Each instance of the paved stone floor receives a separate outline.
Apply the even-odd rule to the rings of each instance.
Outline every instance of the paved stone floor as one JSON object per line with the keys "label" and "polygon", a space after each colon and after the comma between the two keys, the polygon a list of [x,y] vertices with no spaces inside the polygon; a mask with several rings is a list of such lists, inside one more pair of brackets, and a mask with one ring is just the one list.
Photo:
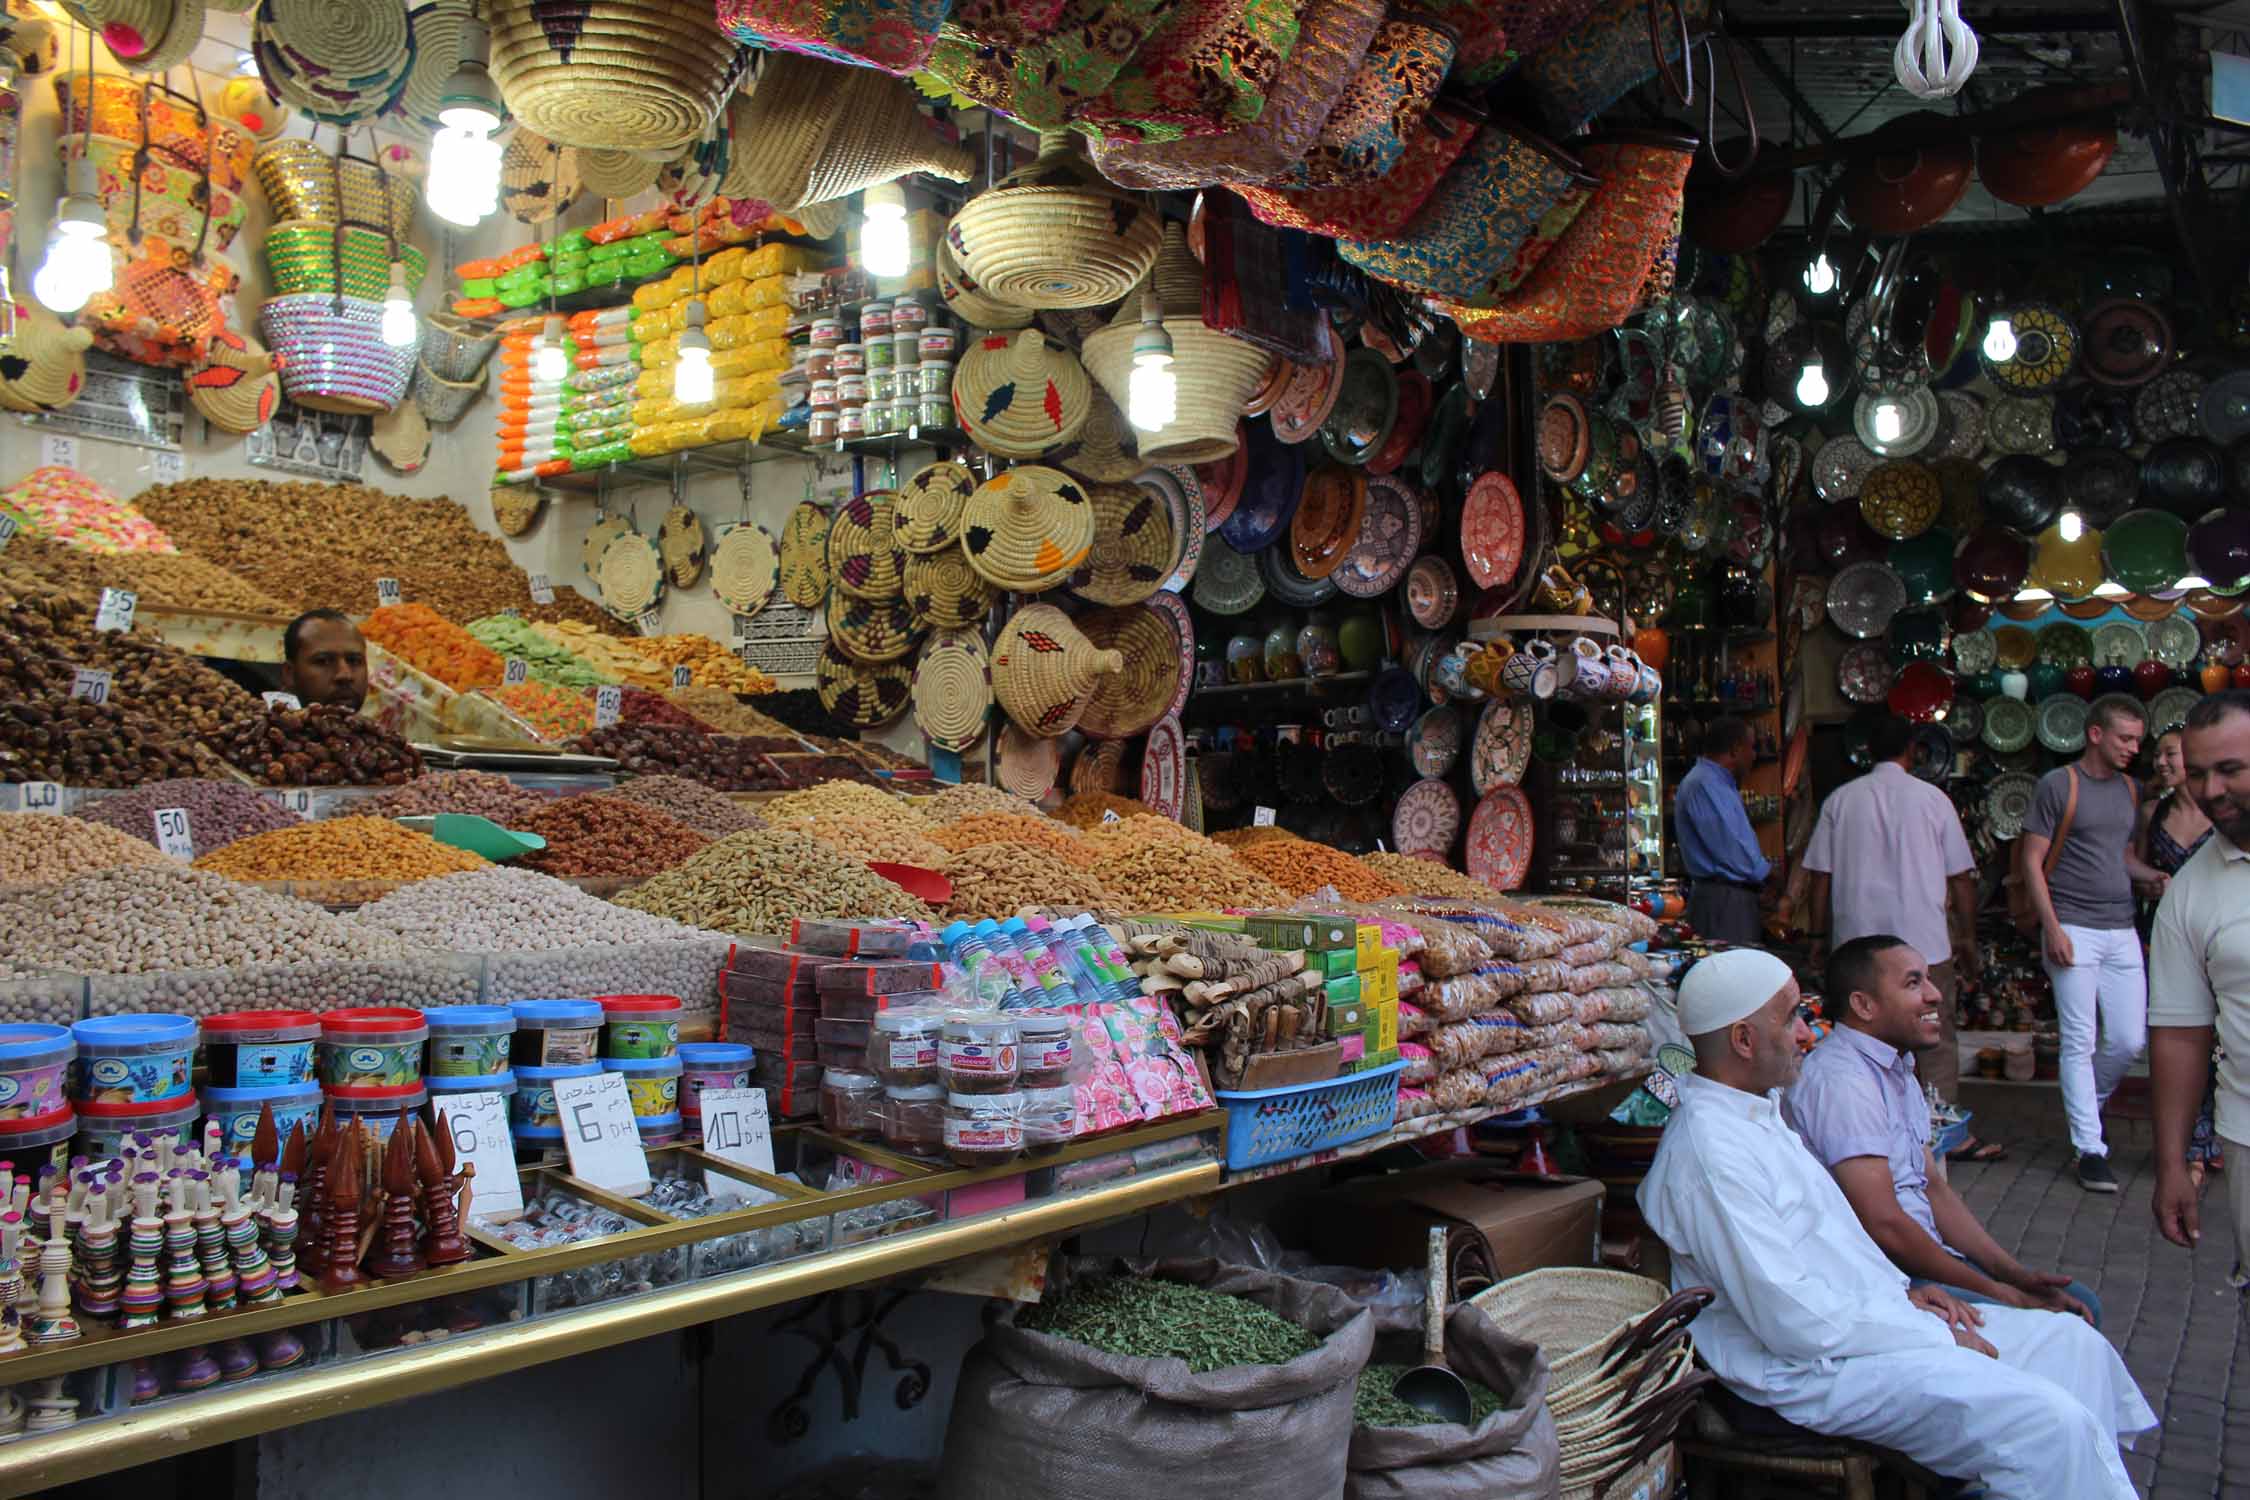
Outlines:
{"label": "paved stone floor", "polygon": [[[1951,1180],[1998,1240],[2027,1264],[2068,1272],[2094,1288],[2104,1303],[2106,1327],[2163,1423],[2124,1458],[2142,1493],[2154,1500],[2250,1500],[2250,1319],[2228,1280],[2234,1244],[2222,1182],[2205,1192],[2202,1241],[2193,1253],[2174,1247],[2157,1233],[2149,1206],[2153,1182],[2151,1127],[2142,1119],[2112,1117],[2108,1125],[2112,1162],[2123,1185],[2119,1195],[2088,1195],[2074,1182],[2058,1094],[2051,1088],[1968,1085],[1963,1090],[1981,1134],[2010,1145],[2009,1160],[1988,1166],[1954,1166]],[[2250,1161],[2235,1161],[2232,1169],[2250,1172]]]}

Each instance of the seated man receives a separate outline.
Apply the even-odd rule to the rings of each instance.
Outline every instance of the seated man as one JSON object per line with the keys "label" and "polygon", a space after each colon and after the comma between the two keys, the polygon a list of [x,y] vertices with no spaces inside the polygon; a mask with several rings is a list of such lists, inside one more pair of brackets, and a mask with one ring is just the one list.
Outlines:
{"label": "seated man", "polygon": [[1717,1298],[1692,1324],[1697,1353],[1732,1391],[1815,1433],[1870,1442],[1899,1451],[1939,1474],[1981,1482],[1996,1500],[2132,1500],[2136,1492],[2119,1458],[2118,1439],[2157,1425],[2116,1351],[2083,1320],[2002,1306],[1971,1307],[1937,1286],[1913,1288],[1867,1235],[1840,1189],[1783,1120],[1775,1093],[1795,1079],[1807,1033],[1798,1012],[1799,988],[1785,963],[1753,948],[1705,957],[1691,969],[1679,989],[1679,1018],[1697,1053],[1697,1071],[1680,1080],[1680,1100],[1637,1199],[1648,1223],[1671,1249],[1674,1287],[1710,1286]]}
{"label": "seated man", "polygon": [[2092,1291],[2065,1275],[2035,1271],[2020,1264],[1995,1242],[1937,1170],[1929,1148],[1930,1116],[1914,1057],[1947,1041],[1936,1008],[1946,1003],[1922,954],[1895,935],[1865,935],[1837,947],[1827,967],[1827,1009],[1837,1029],[1804,1060],[1800,1076],[1782,1099],[1783,1116],[1835,1178],[1869,1236],[1916,1284],[1941,1283],[1965,1301],[2077,1314],[2100,1326],[2099,1303]]}

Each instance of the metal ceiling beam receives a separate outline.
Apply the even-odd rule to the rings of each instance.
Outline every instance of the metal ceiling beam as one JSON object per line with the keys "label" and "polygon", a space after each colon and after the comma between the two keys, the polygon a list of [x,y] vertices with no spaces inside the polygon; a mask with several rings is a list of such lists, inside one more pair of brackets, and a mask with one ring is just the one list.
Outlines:
{"label": "metal ceiling beam", "polygon": [[[1773,16],[1757,19],[1729,18],[1728,33],[1740,39],[1898,38],[1904,30],[1904,17],[1895,9],[1861,13]],[[2118,24],[2113,14],[2102,10],[2039,10],[1975,18],[1974,25],[1980,36],[2051,34],[2061,32],[2113,32]]]}
{"label": "metal ceiling beam", "polygon": [[1727,34],[1740,40],[1757,68],[1798,115],[1802,116],[1819,139],[1832,145],[1836,139],[1835,132],[1763,43],[1744,39],[1738,30],[1730,26]]}
{"label": "metal ceiling beam", "polygon": [[2154,117],[2151,134],[2155,160],[2183,256],[2199,291],[2216,304],[2222,288],[2213,275],[2208,239],[2220,234],[2219,222],[2212,212],[2194,133],[2180,127],[2169,104],[2170,73],[2161,57],[2153,64],[2144,44],[2139,0],[2111,0],[2122,56],[2137,102],[2149,109]]}

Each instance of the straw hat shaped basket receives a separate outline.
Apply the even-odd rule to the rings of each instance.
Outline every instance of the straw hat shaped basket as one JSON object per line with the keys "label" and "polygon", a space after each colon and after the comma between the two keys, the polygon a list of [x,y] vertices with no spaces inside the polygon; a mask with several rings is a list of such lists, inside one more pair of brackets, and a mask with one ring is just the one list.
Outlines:
{"label": "straw hat shaped basket", "polygon": [[1013,334],[987,334],[965,351],[952,379],[952,401],[959,424],[979,447],[1004,458],[1036,458],[1073,441],[1085,425],[1092,407],[1092,383],[1077,356],[1036,329],[1025,329]]}
{"label": "straw hat shaped basket", "polygon": [[531,130],[568,146],[663,151],[692,144],[711,124],[745,67],[743,50],[718,30],[711,7],[678,0],[494,0],[492,7],[492,71],[509,111]]}
{"label": "straw hat shaped basket", "polygon": [[[1184,228],[1176,222],[1165,227],[1163,249],[1150,280],[1163,311],[1163,325],[1173,344],[1173,372],[1178,385],[1175,421],[1156,432],[1136,432],[1141,456],[1151,464],[1201,464],[1226,459],[1239,447],[1238,419],[1273,369],[1273,355],[1206,327],[1202,318],[1202,270],[1187,248]],[[1103,389],[1122,407],[1127,405],[1134,339],[1140,324],[1140,296],[1128,296],[1110,326],[1087,337],[1081,356]]]}
{"label": "straw hat shaped basket", "polygon": [[915,90],[903,80],[862,68],[843,73],[806,59],[791,59],[797,64],[819,68],[827,75],[822,96],[834,102],[829,122],[796,203],[825,202],[920,171],[956,182],[967,182],[975,170],[974,156],[966,146],[941,140],[917,107]]}
{"label": "straw hat shaped basket", "polygon": [[82,327],[66,329],[52,313],[27,301],[17,307],[14,337],[0,346],[0,408],[28,413],[58,410],[76,400],[84,387],[85,351],[93,344],[93,331]]}
{"label": "straw hat shaped basket", "polygon": [[933,258],[938,287],[950,311],[967,326],[991,330],[1008,330],[1026,327],[1033,319],[1033,311],[987,295],[961,269],[947,236],[940,236],[935,247]]}
{"label": "straw hat shaped basket", "polygon": [[619,200],[633,197],[655,186],[662,164],[638,151],[580,148],[577,154],[579,181],[587,192],[601,198]]}
{"label": "straw hat shaped basket", "polygon": [[1038,309],[1062,309],[1105,305],[1120,298],[1145,277],[1155,260],[1162,236],[1158,212],[1140,198],[1103,180],[1077,147],[1078,136],[1068,131],[1043,132],[1038,157],[966,203],[947,228],[947,236],[961,267],[985,294],[1014,305]]}
{"label": "straw hat shaped basket", "polygon": [[1078,723],[1090,694],[1105,677],[1124,671],[1125,659],[1120,651],[1097,648],[1058,607],[1033,603],[1016,612],[1003,628],[992,654],[994,695],[1011,719],[1028,733],[1044,737],[1060,736]]}
{"label": "straw hat shaped basket", "polygon": [[1145,732],[1168,712],[1179,680],[1180,667],[1177,635],[1162,616],[1143,604],[1089,611],[1075,623],[1096,647],[1117,652],[1123,662],[1120,672],[1099,679],[1089,694],[1077,727],[1097,739],[1122,740]]}
{"label": "straw hat shaped basket", "polygon": [[967,629],[939,632],[924,645],[912,676],[913,717],[931,744],[960,753],[981,741],[993,699],[990,655],[979,632]]}
{"label": "straw hat shaped basket", "polygon": [[990,583],[1005,591],[1038,593],[1062,583],[1087,558],[1095,533],[1095,517],[1084,486],[1059,470],[1023,464],[985,482],[965,501],[960,521],[964,551],[970,566]]}
{"label": "straw hat shaped basket", "polygon": [[230,433],[249,434],[269,420],[278,404],[280,391],[273,358],[263,346],[227,328],[214,332],[203,361],[185,371],[184,380],[190,400],[212,425]]}

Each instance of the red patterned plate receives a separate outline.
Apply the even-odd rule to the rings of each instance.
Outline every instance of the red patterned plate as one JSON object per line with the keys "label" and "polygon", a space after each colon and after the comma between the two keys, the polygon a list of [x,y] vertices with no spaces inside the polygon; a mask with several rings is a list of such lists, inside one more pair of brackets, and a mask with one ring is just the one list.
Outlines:
{"label": "red patterned plate", "polygon": [[1501,786],[1484,795],[1470,817],[1465,855],[1467,873],[1503,891],[1518,889],[1527,878],[1535,837],[1532,809],[1526,794],[1517,786]]}
{"label": "red patterned plate", "polygon": [[1289,375],[1268,416],[1275,438],[1286,444],[1304,443],[1315,436],[1336,405],[1344,385],[1345,361],[1339,356],[1312,364],[1291,366]]}
{"label": "red patterned plate", "polygon": [[1167,619],[1179,641],[1179,670],[1172,701],[1165,711],[1166,715],[1176,718],[1182,711],[1195,679],[1195,634],[1189,610],[1179,594],[1161,591],[1145,602],[1153,609]]}
{"label": "red patterned plate", "polygon": [[1276,358],[1267,377],[1243,408],[1245,417],[1266,414],[1279,398],[1296,368],[1289,360]]}
{"label": "red patterned plate", "polygon": [[1176,718],[1166,717],[1153,726],[1147,736],[1141,770],[1140,800],[1161,815],[1176,820],[1181,816],[1184,799],[1184,745],[1180,724]]}
{"label": "red patterned plate", "polygon": [[1406,602],[1410,618],[1425,629],[1438,630],[1451,623],[1458,609],[1460,596],[1458,580],[1449,564],[1435,553],[1417,558],[1409,567],[1406,583]]}
{"label": "red patterned plate", "polygon": [[1434,855],[1441,858],[1449,851],[1460,828],[1461,816],[1457,795],[1446,782],[1434,778],[1417,781],[1402,795],[1394,808],[1391,829],[1394,846],[1401,853]]}
{"label": "red patterned plate", "polygon": [[1378,475],[1367,481],[1366,504],[1357,537],[1346,560],[1331,576],[1343,593],[1358,598],[1374,598],[1390,590],[1401,581],[1421,544],[1423,536],[1420,503],[1414,486],[1396,475]]}
{"label": "red patterned plate", "polygon": [[1521,498],[1510,477],[1497,471],[1487,471],[1472,484],[1466,497],[1461,526],[1461,543],[1464,560],[1474,581],[1481,588],[1498,588],[1514,579],[1524,556],[1525,522]]}
{"label": "red patterned plate", "polygon": [[1472,743],[1470,772],[1473,789],[1481,796],[1501,786],[1518,785],[1531,757],[1533,708],[1531,699],[1502,698],[1491,701],[1482,713]]}
{"label": "red patterned plate", "polygon": [[1409,365],[1397,371],[1397,410],[1390,436],[1365,466],[1370,473],[1379,475],[1392,473],[1417,450],[1434,402],[1434,393],[1428,378]]}
{"label": "red patterned plate", "polygon": [[1228,458],[1194,467],[1203,490],[1205,527],[1214,532],[1232,512],[1243,491],[1249,464],[1246,436],[1238,422],[1236,449]]}

